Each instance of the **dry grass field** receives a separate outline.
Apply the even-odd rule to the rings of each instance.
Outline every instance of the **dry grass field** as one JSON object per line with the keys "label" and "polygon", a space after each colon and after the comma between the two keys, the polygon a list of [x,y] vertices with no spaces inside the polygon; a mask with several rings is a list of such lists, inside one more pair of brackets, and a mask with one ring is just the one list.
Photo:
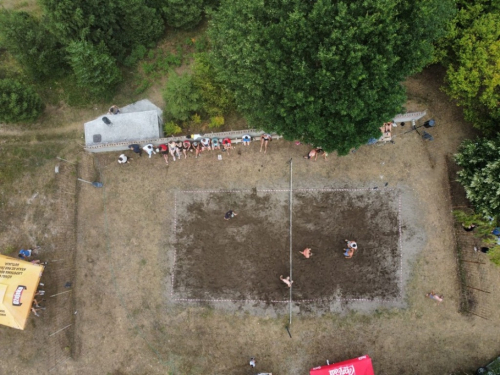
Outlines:
{"label": "dry grass field", "polygon": [[[66,268],[53,263],[44,283],[57,292],[65,279],[72,279],[71,299],[59,306],[56,297],[48,300],[46,313],[40,318],[33,317],[25,332],[0,327],[0,374],[210,374],[253,374],[266,371],[286,375],[305,374],[314,365],[370,354],[377,374],[466,374],[499,353],[499,270],[487,264],[483,275],[491,287],[489,320],[459,313],[459,286],[445,156],[456,151],[459,142],[473,133],[459,111],[440,90],[442,71],[432,68],[406,81],[409,95],[408,111],[427,110],[436,123],[433,142],[425,142],[414,132],[402,135],[409,128],[395,128],[395,144],[363,147],[343,158],[331,154],[327,160],[310,161],[302,158],[309,148],[280,140],[271,143],[267,154],[260,153],[256,142],[247,148],[239,146],[219,162],[214,151],[166,165],[160,156],[136,158],[128,165],[118,165],[117,154],[86,155],[74,144],[53,151],[79,165],[64,165],[61,176],[55,176],[52,156],[17,183],[18,190],[2,209],[0,240],[1,249],[14,249],[36,242],[47,248],[47,258],[60,249],[50,245],[64,231],[74,260],[62,278],[56,276]],[[285,329],[289,319],[287,302],[288,288],[277,278],[289,270],[288,214],[289,158],[293,158],[294,211],[293,222],[294,277],[296,284],[292,312],[291,339]],[[342,259],[342,240],[351,235],[360,243],[359,253],[351,260]],[[65,191],[70,198],[64,207],[75,211],[73,226],[67,226],[60,202]],[[86,184],[75,185],[76,176],[105,183],[101,190]],[[297,252],[310,244],[317,251],[308,263]],[[442,293],[446,299],[439,305],[424,296],[432,289]],[[221,216],[231,207],[239,215],[227,223]],[[48,336],[70,323],[61,340]],[[366,189],[360,192],[333,194],[334,189]],[[255,371],[247,363],[250,356],[258,358]],[[187,191],[213,192],[188,195]],[[316,189],[313,194],[299,189]],[[224,191],[250,191],[220,194]],[[310,303],[306,299],[323,299]]]}

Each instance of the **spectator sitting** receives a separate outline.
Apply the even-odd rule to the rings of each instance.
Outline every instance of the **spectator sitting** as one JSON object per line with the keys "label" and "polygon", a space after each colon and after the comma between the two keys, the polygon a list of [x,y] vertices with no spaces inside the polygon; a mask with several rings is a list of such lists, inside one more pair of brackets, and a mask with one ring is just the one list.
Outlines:
{"label": "spectator sitting", "polygon": [[312,150],[303,158],[309,159],[314,158],[314,161],[316,161],[318,157],[318,155],[323,155],[325,161],[328,154],[321,148],[316,148]]}
{"label": "spectator sitting", "polygon": [[242,136],[242,140],[243,146],[249,146],[250,143],[252,139],[250,135],[247,134]]}
{"label": "spectator sitting", "polygon": [[139,144],[132,144],[127,147],[132,150],[135,153],[140,155],[138,156],[142,156],[142,149]]}
{"label": "spectator sitting", "polygon": [[471,224],[467,226],[464,224],[462,224],[463,229],[468,232],[473,231],[475,229],[476,225],[472,223],[473,224]]}
{"label": "spectator sitting", "polygon": [[212,144],[212,148],[213,150],[217,149],[220,150],[221,148],[221,146],[218,138],[212,138],[211,142]]}
{"label": "spectator sitting", "polygon": [[32,250],[30,249],[24,250],[26,249],[21,249],[19,252],[18,257],[24,260],[28,260],[26,259],[32,256]]}
{"label": "spectator sitting", "polygon": [[186,140],[184,141],[183,142],[183,150],[192,152],[193,150],[191,142],[187,140]]}
{"label": "spectator sitting", "polygon": [[149,156],[150,159],[152,155],[152,154],[156,154],[156,153],[152,144],[148,144],[144,146],[143,149]]}
{"label": "spectator sitting", "polygon": [[187,149],[184,148],[184,143],[182,141],[178,141],[176,142],[175,142],[177,149],[179,152],[179,160],[180,158],[180,152],[182,152],[185,157],[186,160],[187,156]]}
{"label": "spectator sitting", "polygon": [[[129,162],[129,158],[124,154],[121,154],[118,159],[118,163],[120,164],[131,163]],[[130,158],[131,161],[133,159],[131,158]]]}
{"label": "spectator sitting", "polygon": [[231,139],[226,137],[222,140],[222,144],[224,148],[224,150],[226,150],[229,154],[229,151],[232,147],[231,143]]}
{"label": "spectator sitting", "polygon": [[118,106],[114,105],[112,105],[109,109],[108,114],[112,114],[115,115],[120,113],[120,110]]}
{"label": "spectator sitting", "polygon": [[157,147],[156,152],[162,155],[167,165],[168,165],[168,158],[169,150],[166,144],[161,144]]}
{"label": "spectator sitting", "polygon": [[203,151],[202,146],[199,142],[194,142],[193,141],[192,146],[195,151],[195,158],[197,158],[200,153],[201,155],[202,149]]}
{"label": "spectator sitting", "polygon": [[432,291],[431,292],[426,294],[426,297],[428,297],[435,300],[440,303],[443,301],[444,297],[437,294]]}
{"label": "spectator sitting", "polygon": [[202,147],[202,151],[207,150],[211,150],[211,142],[210,138],[202,138],[200,141]]}
{"label": "spectator sitting", "polygon": [[174,161],[176,161],[176,155],[180,160],[180,154],[179,150],[175,141],[171,141],[168,145],[169,151],[172,156]]}

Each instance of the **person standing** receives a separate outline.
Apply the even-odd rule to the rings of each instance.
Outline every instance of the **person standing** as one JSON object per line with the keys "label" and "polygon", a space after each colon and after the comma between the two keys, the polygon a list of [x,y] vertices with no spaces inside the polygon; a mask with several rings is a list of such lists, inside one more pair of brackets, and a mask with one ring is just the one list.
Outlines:
{"label": "person standing", "polygon": [[249,363],[252,368],[255,368],[256,366],[256,362],[254,357],[252,357],[251,356],[250,361]]}
{"label": "person standing", "polygon": [[142,149],[139,144],[132,144],[127,147],[132,150],[134,153],[139,154],[140,158],[142,155]]}
{"label": "person standing", "polygon": [[270,134],[266,133],[265,133],[261,135],[261,143],[260,152],[262,152],[262,148],[264,147],[264,153],[267,153],[268,142],[272,141],[272,137]]}

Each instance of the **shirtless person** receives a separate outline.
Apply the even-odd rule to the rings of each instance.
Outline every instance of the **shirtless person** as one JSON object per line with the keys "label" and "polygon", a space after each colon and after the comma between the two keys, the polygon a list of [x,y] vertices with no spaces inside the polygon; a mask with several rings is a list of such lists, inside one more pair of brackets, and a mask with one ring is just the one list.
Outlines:
{"label": "shirtless person", "polygon": [[261,135],[261,143],[260,152],[262,152],[262,149],[264,145],[264,153],[267,153],[267,149],[269,141],[272,141],[272,137],[270,134],[266,133],[265,133]]}
{"label": "shirtless person", "polygon": [[314,161],[316,161],[318,157],[318,155],[323,155],[325,162],[328,154],[321,148],[315,148],[308,153],[308,155],[304,156],[305,157],[303,158],[310,159],[314,158]]}
{"label": "shirtless person", "polygon": [[432,291],[431,292],[426,294],[426,297],[428,297],[434,300],[435,300],[440,303],[443,302],[444,297],[437,294]]}
{"label": "shirtless person", "polygon": [[352,249],[357,250],[357,243],[354,241],[350,241],[346,239],[345,242],[346,242],[349,249]]}
{"label": "shirtless person", "polygon": [[176,142],[172,141],[168,144],[169,152],[172,156],[174,161],[176,161],[176,155],[180,160],[180,155],[179,150],[177,147]]}
{"label": "shirtless person", "polygon": [[192,147],[195,151],[195,158],[197,158],[200,153],[201,155],[202,150],[203,150],[202,146],[200,142],[193,142],[192,145]]}
{"label": "shirtless person", "polygon": [[[179,141],[181,140],[175,142],[177,149],[179,152],[179,156],[181,151],[185,157],[186,160],[187,156],[187,151],[188,150],[184,149],[184,145],[182,141]],[[180,155],[179,158],[180,160]]]}
{"label": "shirtless person", "polygon": [[311,250],[311,248],[307,248],[302,251],[299,251],[299,253],[301,253],[306,259],[310,258],[313,254]]}
{"label": "shirtless person", "polygon": [[354,249],[352,248],[347,248],[349,249],[344,249],[344,255],[346,259],[348,259],[352,258],[354,253]]}
{"label": "shirtless person", "polygon": [[280,275],[280,280],[284,282],[288,287],[291,287],[291,284],[293,283],[292,279],[291,281],[289,276],[288,276],[285,278],[284,279],[282,275]]}

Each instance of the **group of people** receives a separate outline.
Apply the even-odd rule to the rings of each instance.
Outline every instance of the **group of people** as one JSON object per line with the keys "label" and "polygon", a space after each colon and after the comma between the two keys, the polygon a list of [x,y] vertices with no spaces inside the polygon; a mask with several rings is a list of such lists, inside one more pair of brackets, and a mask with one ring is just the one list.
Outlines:
{"label": "group of people", "polygon": [[[153,154],[158,154],[162,155],[167,165],[169,164],[169,154],[174,161],[181,158],[181,153],[186,160],[188,152],[194,152],[196,159],[204,150],[220,150],[229,153],[232,148],[232,143],[231,139],[227,137],[220,139],[216,137],[213,138],[205,137],[194,141],[188,140],[180,141],[172,141],[166,144],[161,144],[156,147],[150,143],[143,146],[136,144],[131,144],[127,147],[140,157],[141,157],[144,151],[151,158]],[[270,134],[265,133],[260,136],[261,143],[260,152],[267,153],[268,143],[273,140]],[[128,163],[134,159],[122,153],[118,159],[118,164],[124,164]],[[251,135],[244,135],[241,142],[244,146],[248,146],[252,140]]]}
{"label": "group of people", "polygon": [[[29,262],[33,264],[47,265],[48,261],[42,262],[38,259],[29,259],[33,257],[33,256],[38,255],[39,247],[37,246],[32,249],[21,249],[18,254],[18,257],[23,260]],[[36,317],[41,316],[37,313],[41,310],[45,310],[46,308],[40,305],[40,301],[41,302],[47,301],[43,297],[46,291],[38,289],[32,302],[31,310]],[[39,283],[39,286],[44,286],[44,283]]]}
{"label": "group of people", "polygon": [[19,252],[18,257],[23,260],[24,260],[33,264],[39,264],[46,265],[49,263],[47,262],[41,262],[41,260],[37,259],[27,259],[32,257],[33,255],[37,255],[38,253],[38,247],[33,248],[35,249],[21,249]]}
{"label": "group of people", "polygon": [[[347,249],[344,249],[344,255],[346,259],[352,258],[354,254],[355,250],[357,250],[357,244],[355,241],[351,241],[346,239],[347,247]],[[312,249],[308,247],[303,250],[298,252],[303,255],[306,259],[308,259],[313,255],[312,250]],[[290,280],[289,276],[285,278],[281,274],[280,276],[280,280],[285,283],[290,288],[294,280]]]}

